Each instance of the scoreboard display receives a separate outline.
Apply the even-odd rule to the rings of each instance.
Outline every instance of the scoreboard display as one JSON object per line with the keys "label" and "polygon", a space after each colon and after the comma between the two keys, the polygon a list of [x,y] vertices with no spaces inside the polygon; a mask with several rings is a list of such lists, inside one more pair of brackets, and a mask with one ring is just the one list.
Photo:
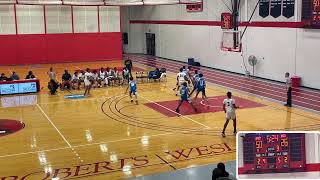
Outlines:
{"label": "scoreboard display", "polygon": [[306,25],[306,27],[313,28],[320,28],[320,0],[302,0],[302,20]]}
{"label": "scoreboard display", "polygon": [[273,133],[275,134],[263,133],[258,134],[252,133],[254,134],[246,134],[243,138],[243,148],[244,166],[245,172],[250,173],[256,173],[279,172],[289,172],[297,170],[303,171],[305,167],[305,135],[302,133]]}

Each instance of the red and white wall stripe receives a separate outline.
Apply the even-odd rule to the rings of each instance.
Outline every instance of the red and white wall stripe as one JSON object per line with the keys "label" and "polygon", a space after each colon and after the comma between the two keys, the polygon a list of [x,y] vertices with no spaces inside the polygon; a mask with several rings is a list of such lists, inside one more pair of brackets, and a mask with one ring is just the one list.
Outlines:
{"label": "red and white wall stripe", "polygon": [[[123,9],[125,22],[123,23],[124,31],[129,33],[129,45],[125,49],[127,53],[146,53],[146,49],[145,32],[155,33],[156,37],[156,55],[162,57],[176,60],[186,62],[189,57],[193,57],[203,65],[214,68],[244,74],[246,69],[253,73],[253,68],[247,64],[247,58],[251,55],[255,55],[259,61],[255,68],[255,76],[278,81],[284,81],[284,73],[289,71],[291,75],[296,75],[301,77],[303,86],[320,89],[319,73],[318,68],[320,64],[319,58],[320,54],[316,50],[317,45],[320,41],[320,29],[304,29],[301,20],[301,1],[296,1],[294,17],[288,18],[283,16],[276,18],[270,16],[263,18],[259,16],[259,9],[254,14],[252,20],[242,40],[243,53],[239,53],[225,52],[220,50],[222,35],[220,20],[221,13],[229,11],[226,5],[221,1],[204,0],[204,7],[203,12],[187,13],[185,5],[168,5],[152,7],[131,7]],[[258,0],[242,0],[240,6],[240,30],[243,31],[245,26]],[[231,1],[223,1],[227,4]]]}
{"label": "red and white wall stripe", "polygon": [[0,48],[2,52],[0,55],[0,64],[16,64],[45,63],[75,61],[114,60],[120,60],[122,55],[122,43],[120,19],[120,7],[114,6],[110,7],[104,6],[83,6],[49,5],[0,5],[0,41],[5,42],[0,44]]}

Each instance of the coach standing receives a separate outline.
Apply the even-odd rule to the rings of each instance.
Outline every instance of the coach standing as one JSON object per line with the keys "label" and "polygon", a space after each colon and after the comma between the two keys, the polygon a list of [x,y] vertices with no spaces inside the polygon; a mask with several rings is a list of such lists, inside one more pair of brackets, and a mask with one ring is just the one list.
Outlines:
{"label": "coach standing", "polygon": [[289,72],[286,72],[285,75],[285,79],[287,94],[287,103],[284,105],[290,107],[292,106],[292,83]]}
{"label": "coach standing", "polygon": [[129,58],[129,56],[125,61],[124,63],[126,68],[129,70],[130,77],[132,77],[132,72],[131,74],[132,66],[133,66],[132,62]]}

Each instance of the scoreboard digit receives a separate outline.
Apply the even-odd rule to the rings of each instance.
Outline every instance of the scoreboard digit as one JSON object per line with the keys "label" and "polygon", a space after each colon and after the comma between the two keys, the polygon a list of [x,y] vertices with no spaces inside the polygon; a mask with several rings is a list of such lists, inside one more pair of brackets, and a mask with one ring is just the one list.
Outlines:
{"label": "scoreboard digit", "polygon": [[320,28],[320,0],[302,0],[302,21],[305,22],[307,28]]}
{"label": "scoreboard digit", "polygon": [[[304,134],[300,133],[276,133],[272,134],[266,133],[260,134],[246,134],[243,139],[244,147],[243,145],[244,159],[244,169],[251,173],[277,172],[288,172],[292,170],[303,170],[305,167],[305,155]],[[252,148],[248,144],[254,144],[253,151],[249,150]]]}

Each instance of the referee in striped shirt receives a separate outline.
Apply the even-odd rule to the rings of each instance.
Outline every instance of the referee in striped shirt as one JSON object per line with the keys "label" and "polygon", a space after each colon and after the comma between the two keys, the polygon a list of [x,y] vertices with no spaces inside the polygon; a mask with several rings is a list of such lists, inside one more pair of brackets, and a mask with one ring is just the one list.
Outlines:
{"label": "referee in striped shirt", "polygon": [[292,84],[289,72],[286,72],[285,75],[285,79],[287,94],[287,104],[286,102],[285,106],[290,107],[292,107]]}

